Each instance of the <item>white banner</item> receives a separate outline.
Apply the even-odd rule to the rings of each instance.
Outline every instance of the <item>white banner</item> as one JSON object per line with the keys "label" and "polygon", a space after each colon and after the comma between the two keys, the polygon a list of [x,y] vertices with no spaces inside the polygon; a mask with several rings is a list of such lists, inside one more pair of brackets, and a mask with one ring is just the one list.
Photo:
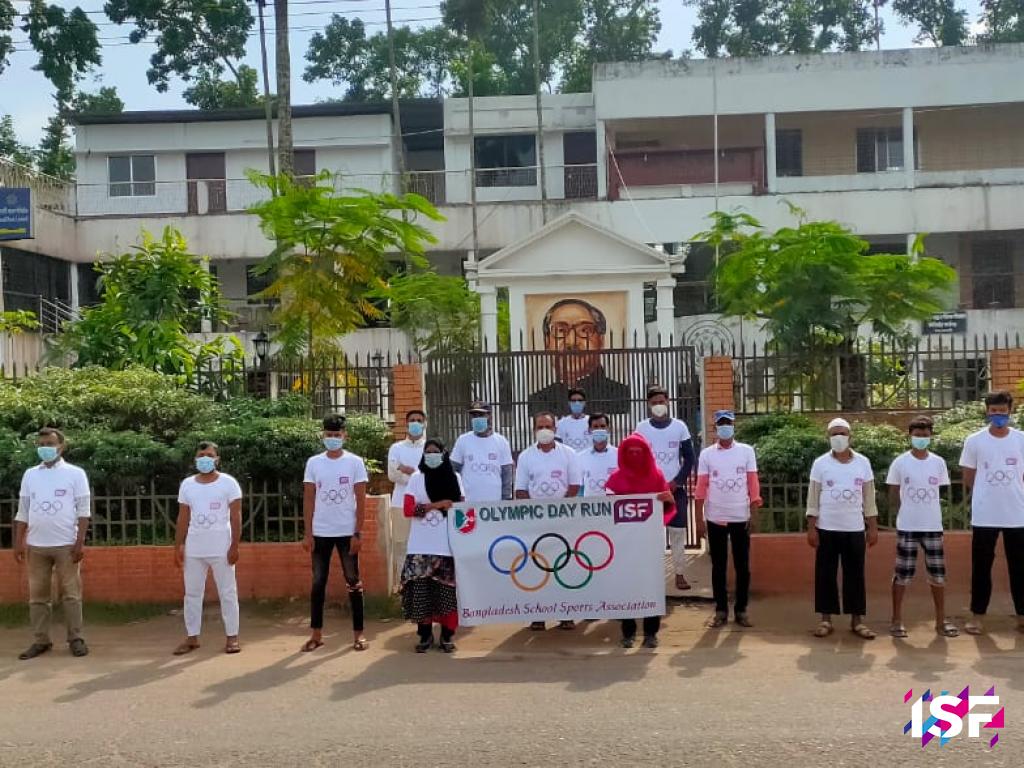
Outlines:
{"label": "white banner", "polygon": [[650,495],[543,500],[526,500],[456,505],[449,514],[449,538],[455,560],[460,625],[538,621],[637,618],[665,613],[664,534],[662,503]]}

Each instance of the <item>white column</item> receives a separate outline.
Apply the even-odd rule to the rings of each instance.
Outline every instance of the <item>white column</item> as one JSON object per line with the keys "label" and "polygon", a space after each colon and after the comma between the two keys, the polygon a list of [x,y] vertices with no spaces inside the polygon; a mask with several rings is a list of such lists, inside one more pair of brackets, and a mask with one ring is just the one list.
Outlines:
{"label": "white column", "polygon": [[488,352],[498,352],[497,298],[497,292],[494,286],[478,285],[476,289],[480,297],[481,323],[481,331],[484,344],[484,349]]}
{"label": "white column", "polygon": [[916,261],[917,258],[913,251],[914,245],[918,235],[915,233],[908,233],[906,236],[906,253],[912,260]]}
{"label": "white column", "polygon": [[79,281],[78,264],[74,262],[69,262],[69,285],[70,305],[73,313],[77,313],[80,307]]}
{"label": "white column", "polygon": [[656,306],[658,335],[660,335],[660,346],[665,347],[671,346],[674,333],[674,294],[675,279],[670,277],[659,280],[656,285],[657,293],[657,302]]}
{"label": "white column", "polygon": [[915,185],[915,166],[914,121],[913,108],[909,107],[903,109],[902,116],[903,154],[903,158],[907,188],[913,188]]}
{"label": "white column", "polygon": [[766,185],[768,193],[775,193],[777,190],[777,168],[776,145],[776,117],[775,113],[767,113],[765,116],[765,147],[766,169]]}
{"label": "white column", "polygon": [[606,199],[608,192],[607,186],[609,159],[607,155],[606,130],[605,122],[598,120],[596,126],[596,165],[597,181],[598,199]]}

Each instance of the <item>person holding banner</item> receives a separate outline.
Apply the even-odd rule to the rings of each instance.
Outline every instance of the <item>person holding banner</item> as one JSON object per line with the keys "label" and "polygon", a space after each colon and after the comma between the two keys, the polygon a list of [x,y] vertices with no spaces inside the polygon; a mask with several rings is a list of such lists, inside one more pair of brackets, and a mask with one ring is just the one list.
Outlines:
{"label": "person holding banner", "polygon": [[[543,411],[534,416],[533,424],[536,442],[520,454],[515,474],[515,499],[551,499],[577,496],[581,485],[580,470],[577,454],[568,446],[555,440],[556,418],[552,412]],[[559,629],[572,630],[576,624],[571,620],[560,621]],[[532,631],[544,631],[545,623],[538,620],[530,625]]]}
{"label": "person holding banner", "polygon": [[450,455],[450,460],[454,469],[461,477],[464,484],[466,501],[477,502],[511,500],[513,496],[514,465],[510,446],[506,438],[493,430],[490,405],[477,401],[472,404],[469,411],[472,429],[457,439]]}
{"label": "person holding banner", "polygon": [[586,395],[583,389],[577,388],[571,388],[568,393],[569,399],[569,415],[563,417],[558,420],[556,430],[556,438],[577,452],[582,452],[588,450],[590,446],[590,428],[586,414]]}
{"label": "person holding banner", "polygon": [[684,575],[687,514],[687,484],[696,463],[696,459],[690,432],[685,422],[671,417],[669,409],[669,399],[667,391],[659,386],[651,386],[646,394],[650,418],[640,423],[635,430],[649,442],[658,465],[674,496],[676,515],[669,523],[669,540],[675,572],[675,585],[677,590],[684,591],[691,588]]}
{"label": "person holding banner", "polygon": [[607,480],[618,467],[617,447],[610,443],[609,417],[602,413],[595,413],[588,418],[591,446],[578,454],[581,472],[581,496],[588,497],[605,495],[605,487]]}
{"label": "person holding banner", "polygon": [[436,622],[441,626],[439,648],[447,654],[456,650],[452,640],[458,625],[457,600],[455,581],[455,566],[449,542],[446,519],[452,504],[462,500],[464,493],[461,480],[453,468],[443,443],[437,439],[428,439],[424,446],[424,452],[416,473],[410,477],[404,498],[404,515],[412,520],[406,555],[401,575],[403,612],[406,619],[416,623],[419,640],[414,649],[418,653],[426,653],[434,644],[432,624]]}
{"label": "person holding banner", "polygon": [[[664,520],[666,524],[676,516],[675,499],[670,487],[658,466],[651,446],[643,435],[635,433],[623,440],[618,449],[618,468],[608,479],[605,485],[607,495],[658,494],[658,499],[663,502]],[[642,646],[651,649],[658,647],[657,633],[660,629],[661,616],[649,616],[642,619],[644,637]],[[628,649],[634,647],[637,628],[636,619],[625,619],[621,621],[622,631],[622,647]]]}

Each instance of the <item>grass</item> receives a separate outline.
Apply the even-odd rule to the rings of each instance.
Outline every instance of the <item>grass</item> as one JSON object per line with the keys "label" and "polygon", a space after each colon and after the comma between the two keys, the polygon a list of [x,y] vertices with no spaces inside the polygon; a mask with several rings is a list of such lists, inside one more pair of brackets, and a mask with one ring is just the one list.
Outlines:
{"label": "grass", "polygon": [[[84,605],[84,616],[87,623],[105,626],[116,626],[146,621],[155,617],[167,615],[174,605],[146,603],[119,603],[89,602]],[[0,604],[0,627],[9,628],[21,627],[28,624],[29,612],[27,604]],[[55,614],[59,614],[60,609],[56,607]],[[59,615],[55,615],[55,620],[60,620]]]}

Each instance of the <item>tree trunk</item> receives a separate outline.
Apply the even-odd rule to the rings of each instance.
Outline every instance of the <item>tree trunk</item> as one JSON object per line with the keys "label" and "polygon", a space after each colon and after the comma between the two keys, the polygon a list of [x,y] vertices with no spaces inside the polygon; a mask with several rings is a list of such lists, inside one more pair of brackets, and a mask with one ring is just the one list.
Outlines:
{"label": "tree trunk", "polygon": [[[266,34],[264,16],[264,7],[267,0],[257,0],[262,74],[263,81],[264,101],[267,141],[269,174],[272,176],[276,175],[276,165],[274,153],[274,141],[272,111],[272,107],[269,83],[268,60],[266,42]],[[272,195],[276,195],[276,187],[271,187]]]}
{"label": "tree trunk", "polygon": [[281,174],[291,176],[293,172],[293,145],[290,88],[290,60],[288,10],[287,0],[278,0],[274,3],[275,23],[278,133],[278,166]]}
{"label": "tree trunk", "polygon": [[469,139],[470,169],[470,178],[469,182],[471,205],[472,238],[473,254],[472,261],[478,261],[479,243],[476,180],[475,138],[474,95],[474,72],[473,61],[475,52],[474,37],[469,39],[469,54],[467,64],[468,125]]}

